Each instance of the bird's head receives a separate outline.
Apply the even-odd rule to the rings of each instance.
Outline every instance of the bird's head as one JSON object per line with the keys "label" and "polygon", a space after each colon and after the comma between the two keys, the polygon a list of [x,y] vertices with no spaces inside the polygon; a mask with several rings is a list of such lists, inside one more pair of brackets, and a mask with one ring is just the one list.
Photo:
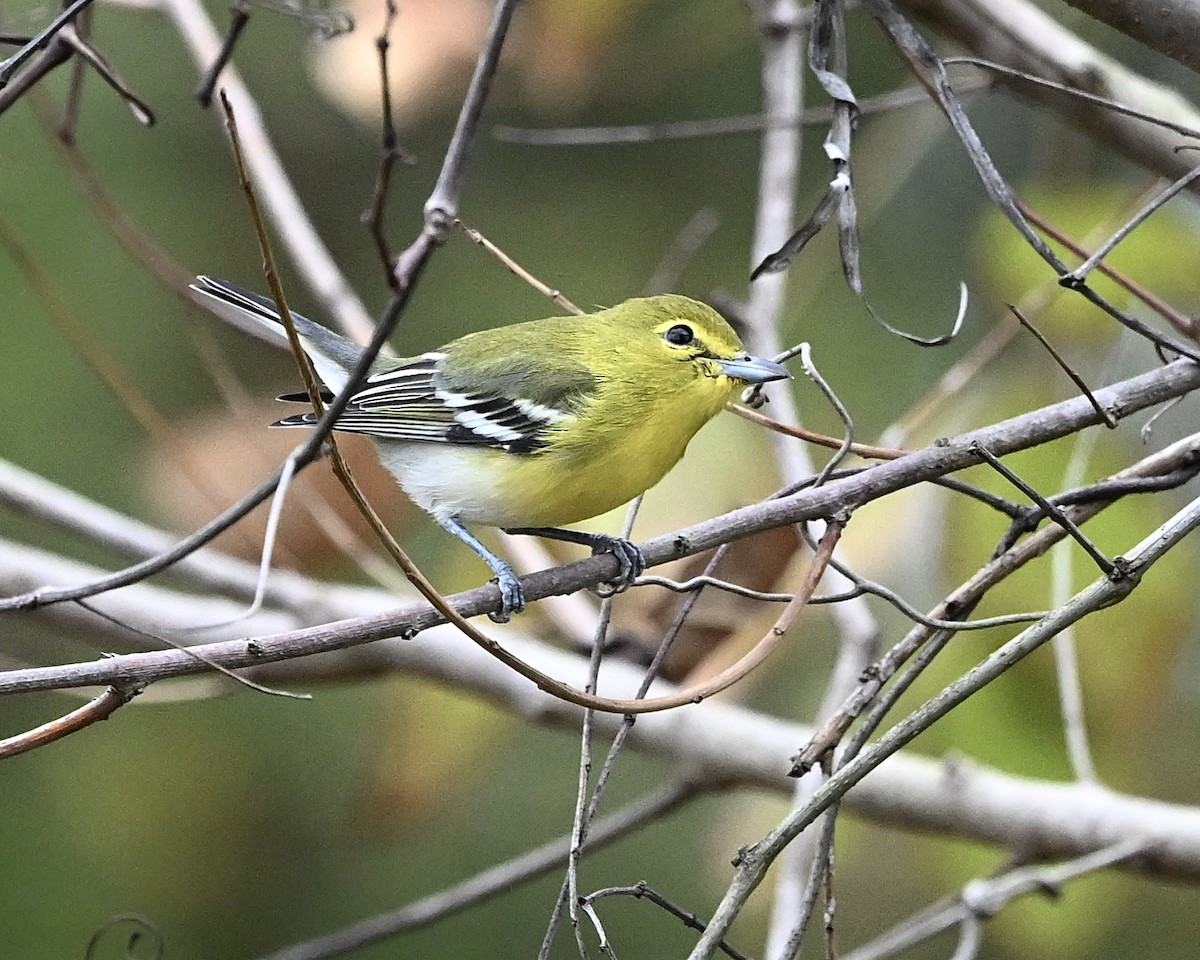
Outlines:
{"label": "bird's head", "polygon": [[705,304],[680,295],[663,295],[629,300],[610,310],[614,324],[627,328],[632,342],[636,342],[658,365],[684,363],[706,377],[729,377],[731,390],[743,385],[790,378],[791,374],[780,364],[768,359],[751,356],[734,330],[720,314]]}

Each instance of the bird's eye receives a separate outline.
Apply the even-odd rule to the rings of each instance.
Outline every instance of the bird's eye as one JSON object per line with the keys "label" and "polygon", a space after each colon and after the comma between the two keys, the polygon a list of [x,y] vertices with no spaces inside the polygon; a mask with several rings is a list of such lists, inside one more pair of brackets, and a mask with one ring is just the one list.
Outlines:
{"label": "bird's eye", "polygon": [[665,338],[668,343],[678,346],[684,346],[693,342],[695,338],[694,332],[690,326],[683,324],[677,324],[668,329],[665,334]]}

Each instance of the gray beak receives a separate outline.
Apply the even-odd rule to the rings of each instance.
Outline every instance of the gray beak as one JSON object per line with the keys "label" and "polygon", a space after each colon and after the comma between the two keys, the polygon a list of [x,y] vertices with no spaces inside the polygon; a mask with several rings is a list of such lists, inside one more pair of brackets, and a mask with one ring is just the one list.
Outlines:
{"label": "gray beak", "polygon": [[716,363],[727,376],[744,381],[749,384],[755,384],[791,378],[791,373],[783,365],[771,360],[752,356],[747,354],[731,359],[716,359]]}

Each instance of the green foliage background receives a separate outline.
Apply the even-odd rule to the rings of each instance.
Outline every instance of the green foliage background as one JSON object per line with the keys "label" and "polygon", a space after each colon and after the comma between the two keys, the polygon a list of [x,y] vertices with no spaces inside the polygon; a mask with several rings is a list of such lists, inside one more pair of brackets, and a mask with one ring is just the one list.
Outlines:
{"label": "green foliage background", "polygon": [[[98,728],[0,766],[0,955],[35,960],[78,956],[107,916],[134,910],[165,931],[168,958],[249,958],[431,892],[569,828],[576,772],[576,737],[536,727],[408,677],[316,690],[311,704],[235,692],[211,701],[136,704]],[[754,111],[759,101],[757,41],[739,3],[629,2],[596,28],[598,55],[575,100],[531,106],[503,73],[470,164],[462,215],[539,276],[581,304],[611,303],[640,291],[653,265],[699,206],[715,208],[721,226],[683,274],[681,292],[745,294],[757,172],[757,138],[742,136],[621,147],[552,149],[501,144],[488,133],[494,123],[541,126],[678,119]],[[865,118],[856,149],[868,298],[892,322],[928,336],[948,326],[962,278],[973,292],[965,335],[944,350],[922,350],[883,333],[844,288],[831,236],[821,236],[791,270],[786,339],[811,341],[818,365],[855,416],[860,438],[874,438],[1046,273],[988,206],[964,155],[930,107]],[[0,219],[92,338],[105,346],[167,420],[226,413],[187,330],[213,331],[253,395],[271,396],[290,383],[289,361],[189,310],[129,259],[83,202],[61,157],[24,104],[0,118]],[[256,247],[217,117],[190,99],[197,78],[168,24],[155,15],[105,7],[97,13],[96,42],[158,113],[154,129],[136,128],[120,101],[90,77],[78,139],[93,169],[123,210],[186,268],[261,286]],[[1088,621],[1079,635],[1100,772],[1117,790],[1196,803],[1197,642],[1193,546],[1157,568],[1133,602]],[[116,508],[163,524],[139,477],[154,446],[74,347],[10,255],[0,255],[5,344],[0,353],[0,455]],[[290,20],[258,11],[237,57],[320,232],[373,309],[387,300],[370,240],[360,221],[376,176],[377,132],[332,108],[308,79],[308,41]],[[1062,902],[1024,901],[989,925],[985,957],[1194,957],[1198,891],[1106,874],[1071,886]],[[1042,211],[1079,236],[1125,207],[1146,179],[1052,119],[999,92],[971,97],[971,112],[1003,169]],[[725,885],[728,858],[785,809],[780,798],[739,793],[703,801],[589,862],[588,887],[642,880],[704,915]],[[842,943],[848,945],[1006,860],[1004,852],[941,838],[911,837],[845,817],[839,844]],[[947,719],[917,745],[1035,777],[1067,777],[1049,655],[1043,653]],[[914,531],[899,505],[877,504],[855,519],[850,547],[871,572],[926,605],[981,563],[1003,530],[978,507],[945,498],[919,564],[908,557]],[[430,267],[397,337],[400,352],[416,352],[473,329],[548,313],[546,302],[458,234]],[[559,880],[554,876],[358,957],[457,958],[533,955]],[[922,436],[923,441],[1067,396],[1072,388],[1038,349],[1019,339]],[[1127,243],[1116,262],[1180,306],[1196,308],[1196,210],[1179,203]],[[753,705],[806,721],[815,709],[833,635],[825,616],[811,616],[804,646],[780,657],[742,694]],[[400,131],[417,165],[398,169],[388,219],[396,248],[414,236],[454,118],[449,104]],[[1153,362],[1140,344],[1110,360],[1113,325],[1064,295],[1040,320],[1088,377],[1132,371]],[[42,663],[94,657],[91,637],[29,616],[0,623],[0,652],[18,661]],[[613,903],[605,917],[624,956],[671,956],[685,950],[691,935],[643,903]],[[851,43],[856,92],[866,96],[907,82],[894,54],[868,22],[855,18]],[[1112,553],[1132,544],[1170,511],[1175,495],[1129,501],[1094,524],[1095,538]],[[116,559],[1,509],[0,534],[112,565]],[[1003,639],[995,633],[964,636],[906,702],[915,704]],[[5,736],[74,707],[64,695],[0,700]],[[1044,566],[1006,586],[983,612],[1046,607],[1047,575]],[[448,577],[474,583],[480,572],[418,524],[418,552]],[[1057,489],[1070,444],[1013,460],[1042,489]],[[1139,455],[1132,429],[1099,440],[1089,477],[1112,471]],[[805,138],[802,211],[818,197],[828,173],[817,130]],[[627,756],[610,809],[664,775],[656,763]],[[805,382],[795,384],[811,426],[836,433],[838,423]],[[37,29],[47,8],[5,3],[3,19],[17,30]],[[1157,427],[1166,439],[1195,425],[1194,402]],[[738,928],[748,949],[759,941],[766,897]],[[1135,67],[1181,82],[1176,72],[1125,45]],[[572,8],[544,1],[519,16],[570,18]],[[298,310],[312,309],[295,277],[288,288]],[[892,639],[904,626],[888,609],[879,610]],[[42,91],[61,99],[66,77],[54,75]],[[1003,481],[975,470],[974,481],[1005,493]],[[953,947],[939,941],[912,955],[941,956]],[[1096,575],[1078,559],[1080,585]]]}

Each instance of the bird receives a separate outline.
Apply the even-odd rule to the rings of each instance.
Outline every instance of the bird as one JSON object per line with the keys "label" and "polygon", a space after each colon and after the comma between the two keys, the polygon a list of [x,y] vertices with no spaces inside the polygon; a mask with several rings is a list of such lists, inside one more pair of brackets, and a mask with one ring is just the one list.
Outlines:
{"label": "bird", "polygon": [[[335,430],[371,437],[381,460],[411,500],[491,567],[501,593],[501,606],[489,616],[502,623],[526,606],[521,583],[509,565],[474,536],[467,523],[572,542],[617,556],[620,572],[617,588],[627,586],[644,570],[644,558],[637,546],[622,538],[562,528],[625,504],[654,485],[680,460],[693,436],[744,386],[791,378],[786,366],[749,354],[731,326],[711,307],[679,294],[630,299],[594,313],[520,322],[468,334],[437,349],[409,358],[378,356],[333,426]],[[287,338],[275,302],[232,282],[201,275],[191,287],[198,303],[234,325]],[[344,389],[362,352],[358,344],[292,311],[293,325],[329,400]],[[313,427],[321,417],[311,409],[276,421],[275,427]],[[283,395],[280,400],[311,403],[305,393]]]}

